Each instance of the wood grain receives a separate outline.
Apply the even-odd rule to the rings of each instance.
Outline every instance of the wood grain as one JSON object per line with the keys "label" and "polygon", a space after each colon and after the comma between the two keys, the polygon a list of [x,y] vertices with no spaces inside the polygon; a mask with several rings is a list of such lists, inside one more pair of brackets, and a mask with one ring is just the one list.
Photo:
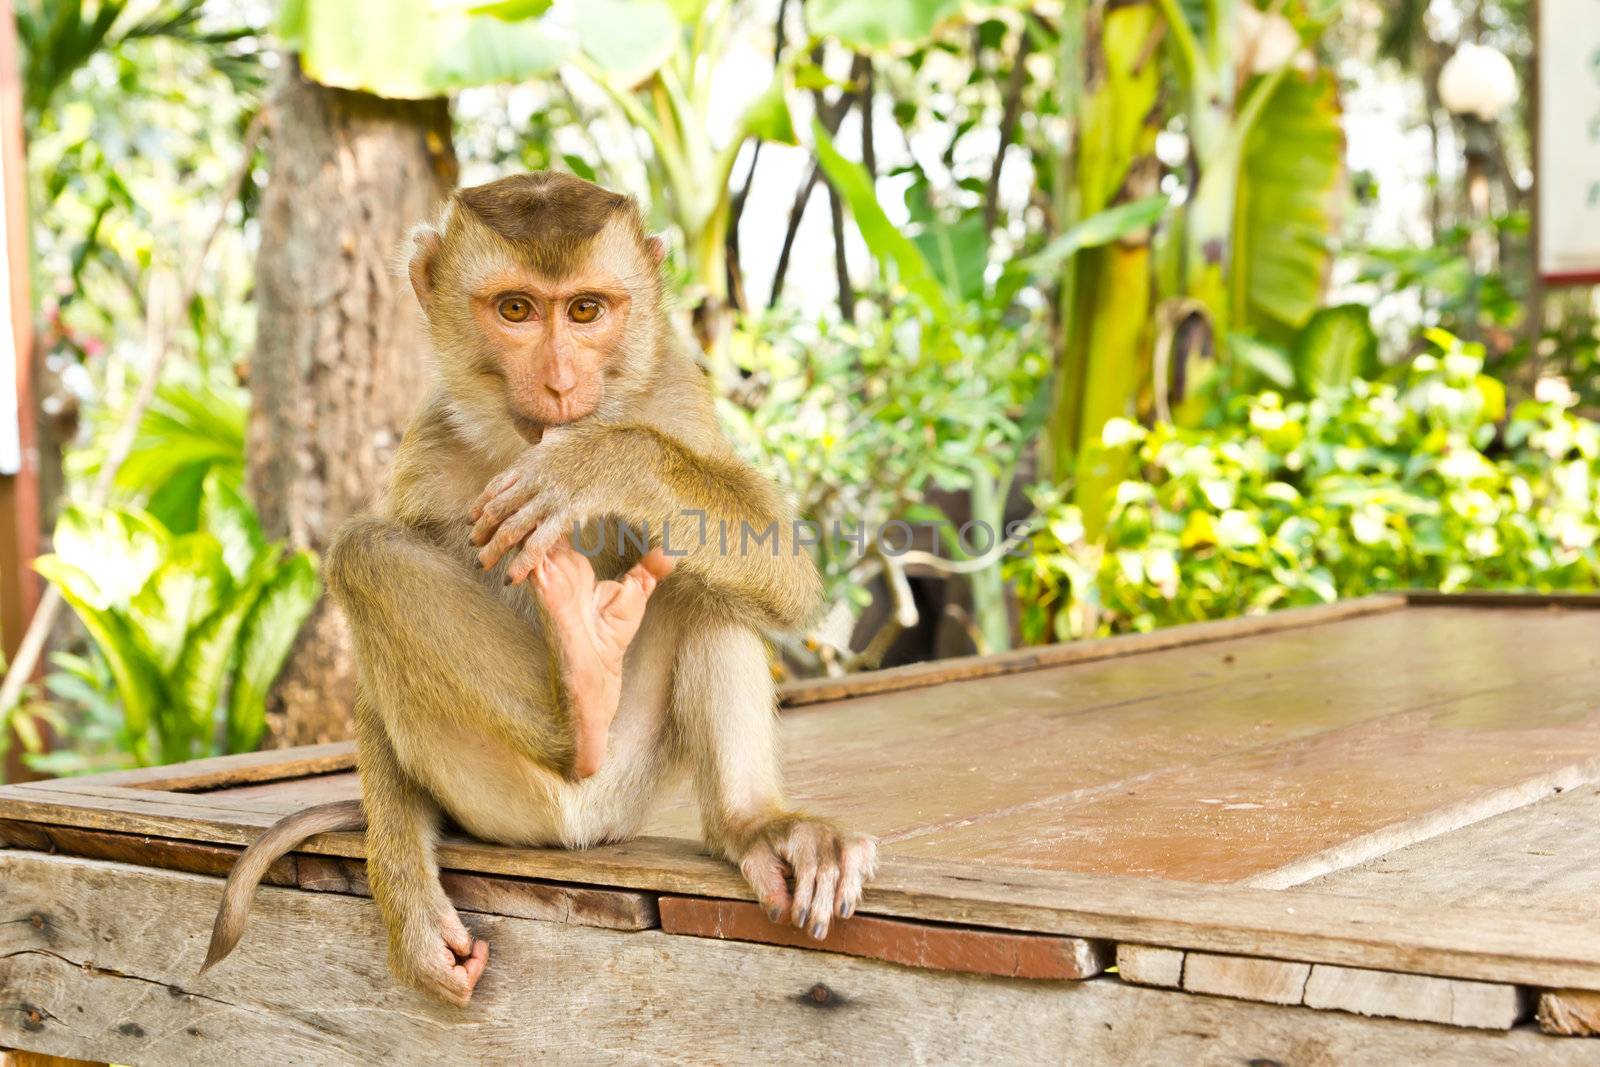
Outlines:
{"label": "wood grain", "polygon": [[1525,999],[1519,987],[1503,984],[1464,981],[1352,968],[1314,965],[1304,986],[1303,1003],[1310,1007],[1484,1029],[1510,1029],[1525,1015]]}
{"label": "wood grain", "polygon": [[196,979],[217,886],[213,879],[63,857],[0,853],[0,919],[39,913],[47,923],[0,922],[0,1045],[120,1063],[194,1064],[518,1063],[560,1059],[667,1063],[748,1062],[1018,1064],[1075,1062],[1196,1064],[1468,1062],[1499,1067],[1592,1063],[1591,1047],[1525,1030],[1491,1034],[1141,988],[1109,979],[1047,983],[929,973],[833,954],[643,932],[629,933],[494,917],[470,920],[491,945],[489,969],[469,1009],[446,1009],[395,985],[384,970],[382,928],[370,902],[348,896],[266,888],[256,906],[250,935],[225,963]]}
{"label": "wood grain", "polygon": [[1110,944],[1078,938],[943,926],[862,915],[836,921],[827,938],[819,942],[794,927],[770,922],[755,903],[665,895],[659,899],[662,931],[671,934],[780,945],[840,953],[925,969],[1038,980],[1080,980],[1100,974],[1110,962],[1112,951]]}
{"label": "wood grain", "polygon": [[1402,902],[1460,904],[1518,910],[1533,909],[1591,919],[1600,901],[1600,788],[1586,786],[1566,790],[1535,803],[1304,883],[1302,889],[1339,895],[1381,897]]}
{"label": "wood grain", "polygon": [[1182,971],[1182,988],[1190,992],[1224,996],[1283,1005],[1300,1005],[1312,965],[1298,962],[1194,952],[1185,955]]}
{"label": "wood grain", "polygon": [[[654,896],[637,892],[564,885],[444,870],[439,877],[446,894],[457,908],[473,912],[621,930],[644,930],[661,925]],[[336,857],[301,856],[298,865],[298,886],[303,889],[371,897],[364,862]]]}
{"label": "wood grain", "polygon": [[1185,953],[1181,950],[1154,946],[1126,943],[1116,946],[1116,963],[1118,975],[1122,980],[1141,985],[1173,989],[1181,988]]}

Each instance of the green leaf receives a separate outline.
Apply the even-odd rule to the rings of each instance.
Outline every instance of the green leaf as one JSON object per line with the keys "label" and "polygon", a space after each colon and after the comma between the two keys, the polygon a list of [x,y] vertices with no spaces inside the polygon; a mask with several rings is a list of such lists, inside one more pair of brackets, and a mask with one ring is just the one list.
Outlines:
{"label": "green leaf", "polygon": [[239,636],[245,620],[253,610],[277,570],[282,549],[273,546],[259,556],[228,602],[201,623],[190,636],[173,677],[172,692],[200,736],[209,735],[228,671],[236,662]]}
{"label": "green leaf", "polygon": [[943,290],[922,253],[887,217],[877,199],[872,179],[862,167],[839,154],[826,131],[818,121],[812,120],[818,161],[830,182],[847,204],[868,247],[880,264],[893,263],[901,283],[916,296],[937,321],[948,321],[950,312]]}
{"label": "green leaf", "polygon": [[235,580],[242,582],[267,544],[256,515],[236,480],[220,472],[213,472],[206,477],[201,491],[199,526],[219,542],[225,563]]}
{"label": "green leaf", "polygon": [[267,584],[249,614],[239,639],[239,660],[230,703],[227,727],[229,752],[253,751],[265,731],[266,697],[285,660],[302,625],[322,591],[313,556],[305,551],[295,554]]}
{"label": "green leaf", "polygon": [[947,293],[955,301],[974,299],[982,295],[988,261],[988,230],[980,213],[972,213],[949,227],[935,223],[927,227],[912,240],[939,276]]}
{"label": "green leaf", "polygon": [[92,509],[75,506],[64,511],[58,521],[53,540],[56,553],[62,560],[90,577],[94,592],[83,594],[96,606],[124,608],[166,556],[172,537],[164,527],[146,513],[129,509]]}
{"label": "green leaf", "polygon": [[1235,331],[1229,335],[1229,351],[1273,385],[1283,389],[1293,389],[1296,385],[1296,369],[1290,355],[1278,346]]}
{"label": "green leaf", "polygon": [[813,34],[822,37],[832,37],[858,50],[884,49],[894,45],[919,43],[927,39],[942,20],[954,14],[960,8],[960,0],[808,0],[804,7],[806,22]]}
{"label": "green leaf", "polygon": [[1372,377],[1378,369],[1376,336],[1370,324],[1366,307],[1358,304],[1348,304],[1322,309],[1312,316],[1300,334],[1294,354],[1296,378],[1302,390],[1310,394],[1345,388],[1355,379]]}
{"label": "green leaf", "polygon": [[492,15],[477,15],[461,9],[436,9],[430,0],[355,0],[332,2],[308,2],[293,18],[280,20],[280,34],[298,43],[305,74],[322,84],[396,98],[430,98],[467,86],[519,80],[551,72],[573,53],[573,37],[543,18],[511,21]]}
{"label": "green leaf", "polygon": [[196,533],[175,538],[167,557],[129,603],[127,616],[133,636],[147,656],[166,675],[177,664],[192,629],[218,609],[232,591],[232,580],[223,560],[221,545],[210,534]]}
{"label": "green leaf", "polygon": [[497,0],[493,2],[480,4],[467,8],[467,13],[473,15],[486,15],[507,21],[515,21],[536,18],[546,12],[551,7],[553,0]]}
{"label": "green leaf", "polygon": [[798,144],[785,91],[785,79],[779,74],[763,94],[750,104],[743,116],[741,125],[746,134],[768,141],[792,145]]}
{"label": "green leaf", "polygon": [[1309,79],[1291,74],[1277,87],[1246,139],[1236,196],[1233,273],[1234,326],[1259,334],[1300,329],[1320,304],[1331,259],[1328,236],[1338,231],[1337,219],[1348,190],[1343,160],[1344,140],[1336,81],[1331,73],[1324,71]]}
{"label": "green leaf", "polygon": [[1087,218],[1062,233],[1037,254],[1023,262],[1023,266],[1028,270],[1043,272],[1055,269],[1066,259],[1082,249],[1104,246],[1157,223],[1165,213],[1170,200],[1164,193],[1156,196],[1113,206]]}
{"label": "green leaf", "polygon": [[150,763],[149,730],[167,702],[159,671],[144,654],[131,635],[124,620],[117,612],[99,607],[80,593],[93,586],[92,579],[57,555],[45,555],[35,560],[35,570],[60,590],[65,601],[71,606],[105,659],[121,699],[126,740],[130,749],[141,764]]}
{"label": "green leaf", "polygon": [[682,27],[672,7],[659,0],[584,0],[574,8],[574,23],[582,49],[598,66],[611,82],[622,88],[632,88],[652,76],[680,47]]}

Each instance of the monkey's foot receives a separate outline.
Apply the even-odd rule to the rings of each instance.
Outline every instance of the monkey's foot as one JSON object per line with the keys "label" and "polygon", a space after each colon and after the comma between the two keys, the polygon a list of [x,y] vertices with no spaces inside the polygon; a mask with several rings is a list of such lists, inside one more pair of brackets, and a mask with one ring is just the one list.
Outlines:
{"label": "monkey's foot", "polygon": [[674,560],[654,548],[617,581],[596,581],[590,562],[564,539],[556,544],[534,570],[534,579],[543,594],[563,660],[564,676],[569,695],[575,734],[574,772],[581,779],[595,774],[604,761],[610,725],[616,713],[620,695],[623,658],[644,617],[647,602],[658,582],[673,570]]}
{"label": "monkey's foot", "polygon": [[448,907],[434,922],[420,921],[394,933],[390,942],[390,966],[397,976],[434,999],[463,1007],[468,1004],[487,964],[488,946],[485,941],[473,938],[453,909]]}
{"label": "monkey's foot", "polygon": [[858,907],[865,883],[873,877],[876,867],[876,841],[872,837],[839,828],[826,821],[792,814],[771,820],[759,830],[739,861],[741,870],[772,922],[788,922],[819,940],[825,939],[834,918],[847,919]]}

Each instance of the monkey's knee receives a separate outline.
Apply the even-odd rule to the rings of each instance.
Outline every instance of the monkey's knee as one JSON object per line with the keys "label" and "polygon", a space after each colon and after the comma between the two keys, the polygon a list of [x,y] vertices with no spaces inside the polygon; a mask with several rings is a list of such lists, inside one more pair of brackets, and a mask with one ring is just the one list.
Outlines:
{"label": "monkey's knee", "polygon": [[368,513],[362,513],[352,517],[339,527],[325,555],[324,572],[330,592],[341,605],[349,610],[351,600],[365,590],[377,587],[412,536],[402,526]]}

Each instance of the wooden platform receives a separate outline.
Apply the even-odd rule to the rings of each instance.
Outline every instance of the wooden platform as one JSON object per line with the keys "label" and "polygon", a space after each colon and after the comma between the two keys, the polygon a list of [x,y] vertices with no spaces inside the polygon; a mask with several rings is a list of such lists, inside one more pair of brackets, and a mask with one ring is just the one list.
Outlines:
{"label": "wooden platform", "polygon": [[520,1061],[567,1046],[577,1059],[1054,1061],[1095,1057],[1108,1062],[1595,1062],[1600,1045],[1553,1037],[1600,1023],[1600,599],[1411,595],[797,685],[785,691],[789,783],[799,802],[881,836],[886,860],[862,910],[819,946],[765,921],[735,870],[700,853],[691,803],[671,801],[638,841],[584,852],[508,849],[451,837],[440,848],[449,893],[491,945],[491,967],[470,1010],[442,1009],[394,985],[383,970],[382,933],[366,894],[360,835],[325,834],[272,870],[244,945],[216,971],[196,979],[219,883],[238,849],[285,811],[359,793],[349,746],[326,746],[0,789],[0,967],[0,1046],[123,1063],[340,1062]]}

